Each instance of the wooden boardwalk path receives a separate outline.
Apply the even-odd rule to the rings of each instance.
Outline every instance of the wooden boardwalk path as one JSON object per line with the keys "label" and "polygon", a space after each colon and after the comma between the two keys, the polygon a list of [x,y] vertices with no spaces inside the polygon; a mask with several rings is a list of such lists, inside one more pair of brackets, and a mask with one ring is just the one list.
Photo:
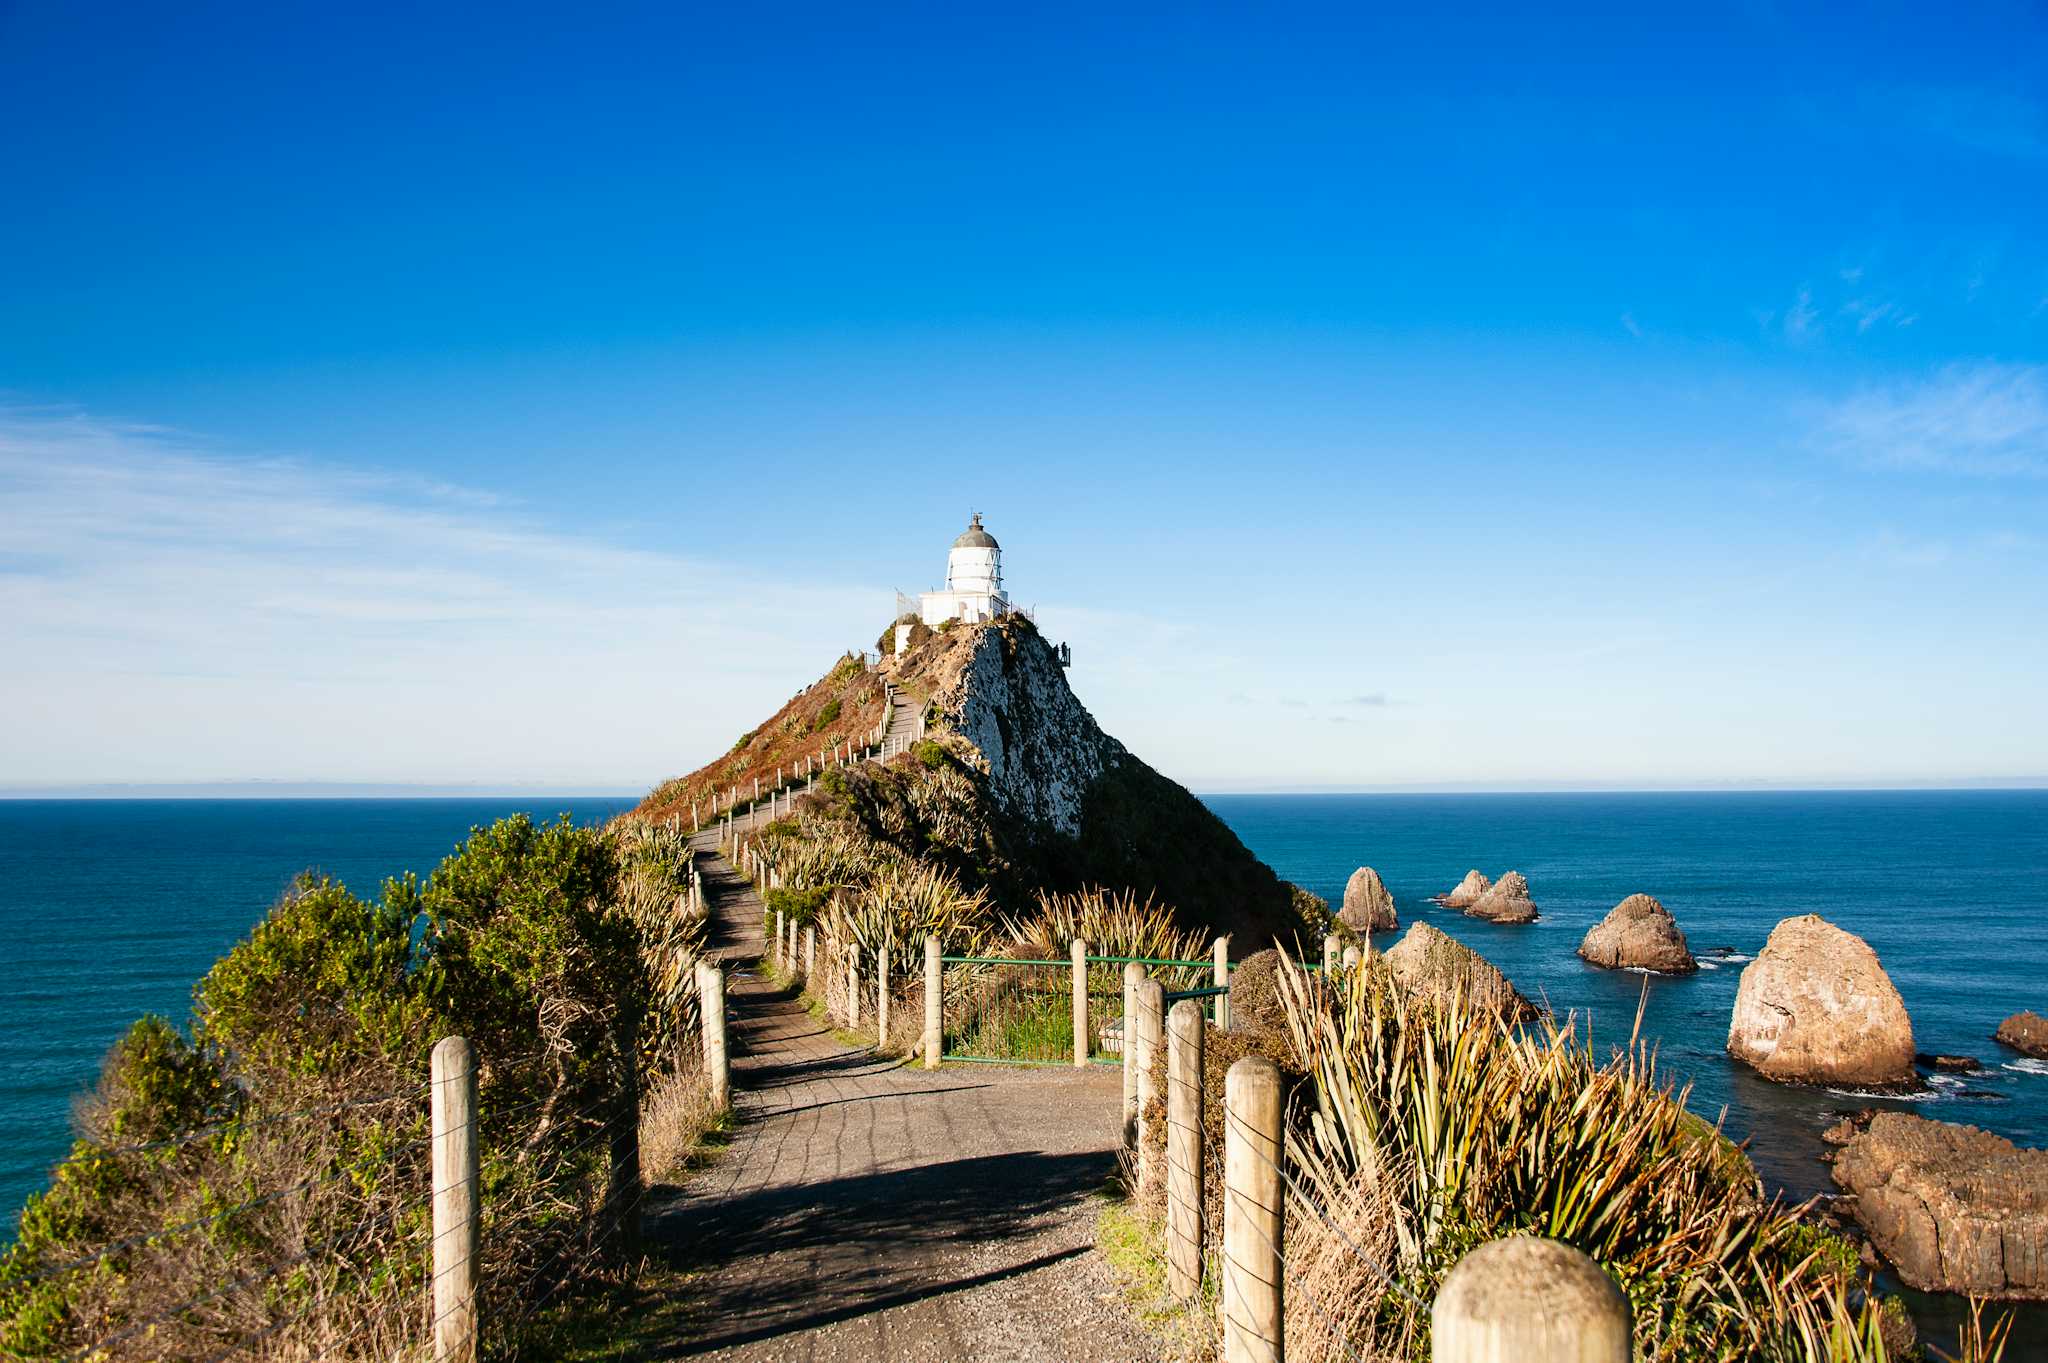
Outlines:
{"label": "wooden boardwalk path", "polygon": [[715,922],[713,948],[734,965],[729,995],[738,1127],[731,1148],[683,1189],[665,1190],[650,1203],[647,1232],[656,1253],[687,1275],[671,1333],[648,1356],[759,1360],[1123,1360],[1155,1357],[1157,1350],[1126,1320],[1106,1267],[1092,1251],[1096,1207],[1091,1196],[1113,1169],[1121,1079],[1117,1072],[954,1065],[926,1072],[844,1045],[794,997],[751,968],[762,950],[761,902],[716,854],[709,832],[700,839]]}

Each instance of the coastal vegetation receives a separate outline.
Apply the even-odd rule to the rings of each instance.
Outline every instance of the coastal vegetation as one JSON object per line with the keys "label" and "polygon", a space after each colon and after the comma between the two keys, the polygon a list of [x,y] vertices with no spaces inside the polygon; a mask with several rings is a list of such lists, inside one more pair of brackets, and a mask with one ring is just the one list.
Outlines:
{"label": "coastal vegetation", "polygon": [[[1478,1244],[1525,1232],[1562,1241],[1590,1255],[1623,1290],[1633,1311],[1637,1358],[1649,1360],[1767,1359],[1795,1363],[1878,1363],[1919,1354],[1901,1304],[1880,1292],[1851,1245],[1801,1207],[1770,1199],[1739,1149],[1685,1109],[1686,1090],[1659,1072],[1653,1053],[1636,1042],[1604,1059],[1570,1025],[1544,1016],[1524,1023],[1460,992],[1420,989],[1378,958],[1326,980],[1282,958],[1258,957],[1233,982],[1232,1031],[1209,1030],[1203,1069],[1211,1097],[1203,1136],[1213,1166],[1222,1150],[1221,1070],[1248,1052],[1273,1057],[1288,1076],[1285,1330],[1290,1360],[1418,1360],[1429,1357],[1430,1304],[1449,1270]],[[2002,1332],[1971,1321],[1948,1358],[1990,1361],[2002,1353]],[[1104,1219],[1137,1293],[1146,1293],[1127,1223]],[[1211,1187],[1207,1253],[1220,1249],[1221,1200]]]}
{"label": "coastal vegetation", "polygon": [[683,838],[652,825],[608,831],[518,817],[478,829],[425,879],[392,879],[370,900],[327,878],[304,877],[199,984],[189,1025],[145,1017],[109,1052],[99,1086],[78,1112],[78,1139],[46,1191],[30,1199],[15,1242],[0,1259],[0,1353],[23,1357],[204,1358],[249,1343],[277,1357],[405,1357],[418,1343],[429,1249],[427,1056],[441,1036],[466,1035],[478,1056],[486,1341],[508,1347],[551,1298],[615,1264],[620,1217],[640,1198],[642,1171],[666,1172],[635,1153],[674,1160],[718,1120],[691,1079],[697,1007],[692,968],[705,925],[686,911],[690,856]]}

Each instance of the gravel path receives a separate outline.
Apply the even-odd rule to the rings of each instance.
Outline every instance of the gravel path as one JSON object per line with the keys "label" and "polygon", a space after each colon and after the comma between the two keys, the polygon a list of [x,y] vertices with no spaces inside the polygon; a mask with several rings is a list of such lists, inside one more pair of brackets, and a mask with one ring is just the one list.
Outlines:
{"label": "gravel path", "polygon": [[1027,1069],[957,1063],[929,1072],[843,1046],[795,998],[745,967],[761,950],[759,900],[716,859],[707,877],[720,932],[713,945],[737,966],[729,989],[738,1129],[731,1148],[702,1174],[651,1207],[648,1234],[688,1275],[687,1334],[659,1350],[659,1356],[749,1360],[1135,1360],[1157,1358],[1159,1349],[1129,1320],[1106,1264],[1092,1249],[1097,1208],[1089,1196],[1112,1171],[1121,1077],[1114,1070]]}

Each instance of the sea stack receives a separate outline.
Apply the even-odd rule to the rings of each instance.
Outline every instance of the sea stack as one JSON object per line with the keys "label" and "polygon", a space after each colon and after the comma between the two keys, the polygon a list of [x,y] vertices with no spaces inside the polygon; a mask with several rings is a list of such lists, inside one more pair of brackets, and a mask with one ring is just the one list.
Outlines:
{"label": "sea stack", "polygon": [[1359,867],[1349,879],[1344,892],[1339,921],[1357,933],[1389,931],[1399,926],[1393,897],[1375,870],[1369,867]]}
{"label": "sea stack", "polygon": [[1536,1009],[1515,990],[1504,974],[1478,953],[1426,923],[1414,923],[1400,942],[1383,954],[1383,958],[1405,990],[1440,1005],[1458,999],[1517,1020],[1535,1015]]}
{"label": "sea stack", "polygon": [[1833,1178],[1853,1196],[1853,1213],[1906,1284],[1919,1289],[2007,1298],[2048,1299],[2048,1151],[2016,1147],[2008,1140],[1973,1127],[1933,1121],[1910,1114],[1880,1112],[1846,1142],[1833,1161]]}
{"label": "sea stack", "polygon": [[1999,1026],[1994,1036],[1996,1041],[2034,1058],[2048,1058],[2048,1019],[2029,1010],[2007,1017]]}
{"label": "sea stack", "polygon": [[1458,886],[1438,900],[1446,907],[1464,909],[1476,902],[1491,886],[1489,878],[1474,868],[1468,871]]}
{"label": "sea stack", "polygon": [[1609,968],[1636,968],[1669,974],[1689,974],[1699,969],[1681,929],[1664,905],[1651,895],[1636,893],[1625,898],[1585,935],[1577,954],[1593,965]]}
{"label": "sea stack", "polygon": [[1785,1082],[1889,1088],[1914,1085],[1914,1035],[1903,1002],[1873,951],[1862,939],[1810,914],[1780,921],[1757,958],[1742,970],[1727,1043],[1729,1053],[1768,1078]]}
{"label": "sea stack", "polygon": [[1538,918],[1537,907],[1530,898],[1526,880],[1519,871],[1510,871],[1504,875],[1463,911],[1468,915],[1503,924],[1527,924]]}

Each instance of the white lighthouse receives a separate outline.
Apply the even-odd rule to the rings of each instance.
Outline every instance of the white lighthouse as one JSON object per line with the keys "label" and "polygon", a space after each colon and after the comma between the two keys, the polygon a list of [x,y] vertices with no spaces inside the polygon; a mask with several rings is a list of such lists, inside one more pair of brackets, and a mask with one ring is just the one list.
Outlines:
{"label": "white lighthouse", "polygon": [[919,614],[925,625],[934,627],[952,618],[971,624],[1009,614],[1012,608],[1003,590],[1000,545],[983,527],[979,512],[973,514],[968,529],[955,540],[948,554],[945,589],[919,595]]}

